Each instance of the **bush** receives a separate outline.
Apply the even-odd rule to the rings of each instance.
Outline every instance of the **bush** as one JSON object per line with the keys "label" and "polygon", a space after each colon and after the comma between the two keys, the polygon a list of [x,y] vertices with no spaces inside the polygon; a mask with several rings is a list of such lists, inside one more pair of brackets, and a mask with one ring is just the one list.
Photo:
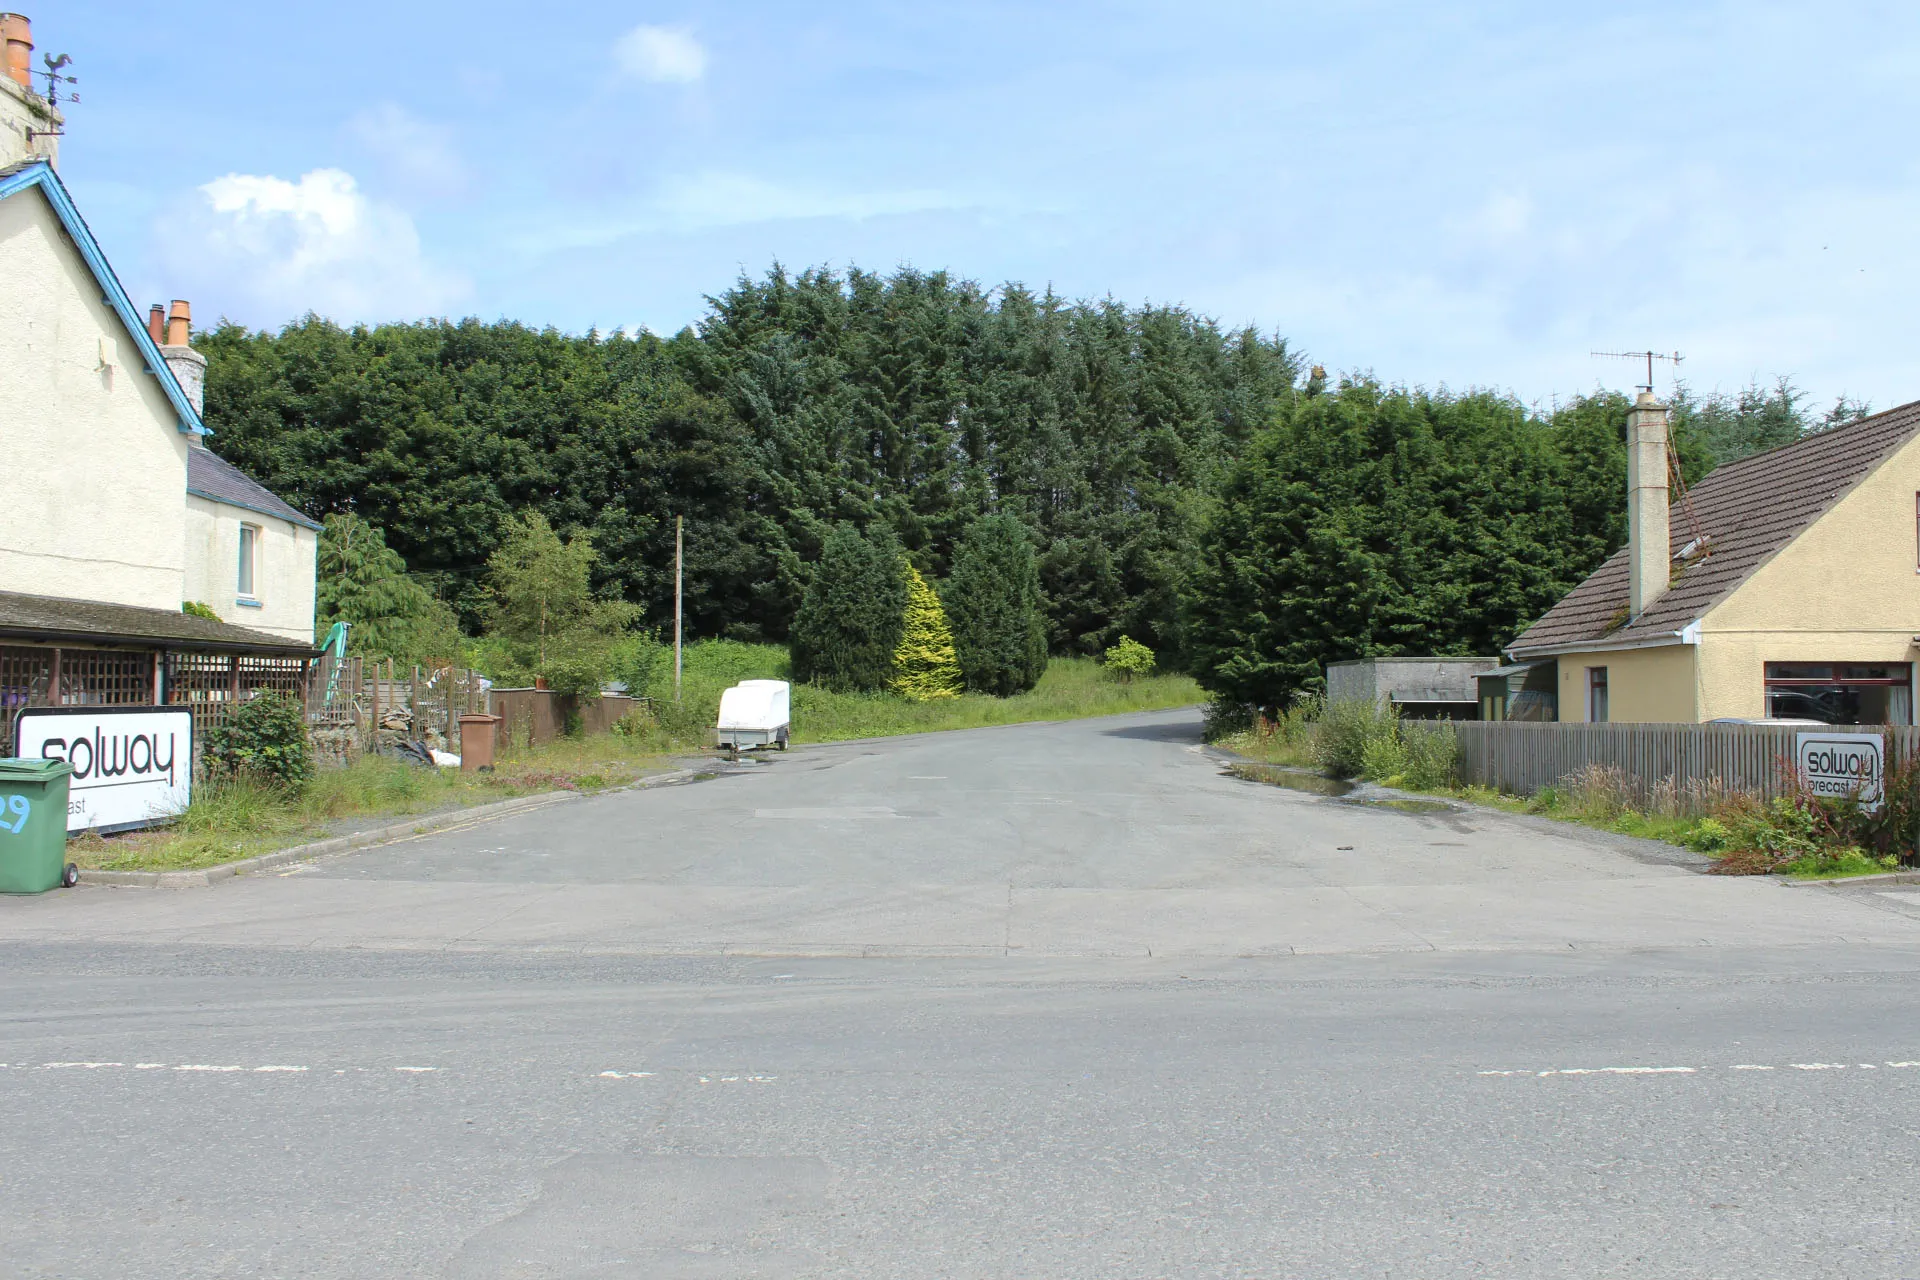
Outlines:
{"label": "bush", "polygon": [[219,616],[209,605],[202,602],[189,600],[182,603],[181,612],[185,615],[216,622],[222,621]]}
{"label": "bush", "polygon": [[895,656],[895,673],[890,688],[908,700],[919,702],[958,696],[961,688],[961,672],[947,620],[938,596],[916,569],[908,568],[908,601],[900,644]]}
{"label": "bush", "polygon": [[901,641],[908,599],[905,567],[898,546],[887,534],[864,535],[850,524],[841,524],[828,536],[792,626],[792,669],[797,680],[815,682],[839,692],[877,691],[885,688],[894,677],[894,658]]}
{"label": "bush", "polygon": [[1383,739],[1398,742],[1398,722],[1394,713],[1369,701],[1349,700],[1325,703],[1314,736],[1312,752],[1316,764],[1334,777],[1349,778],[1361,775],[1366,769],[1368,745]]}
{"label": "bush", "polygon": [[1206,705],[1203,711],[1203,739],[1209,743],[1250,731],[1254,726],[1258,711],[1253,705],[1216,694]]}
{"label": "bush", "polygon": [[1143,676],[1151,673],[1155,665],[1155,654],[1149,647],[1123,635],[1118,642],[1107,650],[1103,658],[1103,664],[1109,672],[1116,675],[1124,682],[1130,681],[1135,675]]}
{"label": "bush", "polygon": [[1458,742],[1451,726],[1443,724],[1408,724],[1403,722],[1401,730],[1405,761],[1403,772],[1405,786],[1420,790],[1439,791],[1454,787],[1458,778]]}
{"label": "bush", "polygon": [[1406,769],[1407,755],[1403,742],[1397,736],[1383,734],[1366,738],[1362,746],[1362,762],[1359,777],[1380,782],[1399,782]]}
{"label": "bush", "polygon": [[223,722],[207,732],[203,751],[209,775],[239,778],[295,789],[304,786],[314,773],[303,706],[297,699],[280,693],[256,692],[254,697],[235,706]]}
{"label": "bush", "polygon": [[951,572],[942,589],[959,665],[967,690],[1008,697],[1032,689],[1047,666],[1047,632],[1037,564],[1027,528],[1013,516],[992,514],[972,523],[955,551]]}
{"label": "bush", "polygon": [[1561,782],[1565,805],[1575,816],[1587,822],[1605,824],[1616,820],[1634,807],[1635,798],[1633,780],[1619,767],[1590,765],[1566,776]]}

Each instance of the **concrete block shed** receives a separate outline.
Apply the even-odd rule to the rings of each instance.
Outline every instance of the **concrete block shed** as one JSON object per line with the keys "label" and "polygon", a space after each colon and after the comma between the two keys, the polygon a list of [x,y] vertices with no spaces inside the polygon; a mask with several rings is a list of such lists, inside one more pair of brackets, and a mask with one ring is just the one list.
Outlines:
{"label": "concrete block shed", "polygon": [[1499,657],[1400,657],[1353,660],[1328,664],[1326,682],[1328,701],[1370,701],[1383,709],[1396,708],[1404,717],[1418,719],[1474,719],[1478,717],[1477,676],[1503,665]]}

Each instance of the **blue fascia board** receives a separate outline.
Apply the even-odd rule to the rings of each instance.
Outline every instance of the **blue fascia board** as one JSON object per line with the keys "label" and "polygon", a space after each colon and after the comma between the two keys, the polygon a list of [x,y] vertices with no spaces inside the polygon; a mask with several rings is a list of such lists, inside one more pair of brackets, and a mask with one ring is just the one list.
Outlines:
{"label": "blue fascia board", "polygon": [[180,431],[196,435],[208,435],[205,425],[180,386],[101,249],[52,166],[41,160],[0,178],[0,201],[35,187],[46,197],[103,291],[103,300],[118,316],[140,352],[148,371],[156,377],[178,415]]}

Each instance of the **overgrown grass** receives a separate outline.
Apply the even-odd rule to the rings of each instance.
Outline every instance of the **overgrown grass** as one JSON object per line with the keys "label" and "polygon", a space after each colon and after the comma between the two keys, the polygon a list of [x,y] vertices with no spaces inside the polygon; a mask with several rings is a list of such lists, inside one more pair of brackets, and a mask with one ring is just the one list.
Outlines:
{"label": "overgrown grass", "polygon": [[[973,694],[917,704],[891,694],[843,694],[804,684],[793,688],[792,739],[795,743],[817,743],[1048,720],[1062,720],[1194,705],[1204,698],[1197,684],[1184,675],[1147,675],[1119,681],[1091,658],[1055,658],[1033,691],[1005,698]],[[709,742],[722,691],[743,679],[790,679],[786,649],[778,646],[707,640],[687,646],[681,699],[677,705],[671,701],[671,668],[650,683],[657,699],[659,725],[664,741],[693,747]]]}
{"label": "overgrown grass", "polygon": [[492,775],[428,768],[385,757],[364,757],[345,769],[321,771],[308,786],[296,792],[244,778],[197,784],[194,800],[175,822],[164,828],[103,838],[91,834],[75,838],[69,845],[71,859],[85,868],[115,870],[175,870],[199,868],[250,857],[328,835],[363,820],[422,814],[552,790],[590,791],[623,784],[667,767],[666,758],[655,743],[606,736],[559,742],[503,758]]}

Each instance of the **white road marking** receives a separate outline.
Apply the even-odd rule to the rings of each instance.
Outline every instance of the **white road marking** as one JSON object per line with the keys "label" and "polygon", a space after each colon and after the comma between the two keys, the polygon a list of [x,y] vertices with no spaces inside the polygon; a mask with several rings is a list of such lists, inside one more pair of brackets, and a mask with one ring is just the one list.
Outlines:
{"label": "white road marking", "polygon": [[53,1062],[44,1064],[41,1069],[54,1069],[71,1068],[90,1069],[113,1068],[123,1067],[125,1064],[117,1062]]}
{"label": "white road marking", "polygon": [[398,1072],[407,1073],[425,1073],[436,1072],[440,1068],[429,1066],[398,1066],[393,1069]]}
{"label": "white road marking", "polygon": [[[1475,1074],[1486,1077],[1523,1076],[1538,1078],[1553,1076],[1698,1074],[1715,1068],[1687,1066],[1611,1066],[1586,1068],[1530,1069],[1498,1069],[1480,1070]],[[1920,1060],[1889,1060],[1882,1063],[1801,1062],[1782,1064],[1787,1068],[1805,1071],[1847,1070],[1850,1066],[1865,1070],[1920,1068]],[[1726,1069],[1732,1071],[1768,1072],[1783,1069],[1780,1065],[1740,1063],[1729,1065]]]}
{"label": "white road marking", "polygon": [[174,1071],[203,1072],[242,1072],[246,1070],[244,1066],[230,1065],[186,1064],[173,1067]]}
{"label": "white road marking", "polygon": [[644,1071],[622,1073],[618,1071],[608,1070],[599,1073],[601,1078],[624,1079],[631,1079],[652,1077],[657,1073]]}

